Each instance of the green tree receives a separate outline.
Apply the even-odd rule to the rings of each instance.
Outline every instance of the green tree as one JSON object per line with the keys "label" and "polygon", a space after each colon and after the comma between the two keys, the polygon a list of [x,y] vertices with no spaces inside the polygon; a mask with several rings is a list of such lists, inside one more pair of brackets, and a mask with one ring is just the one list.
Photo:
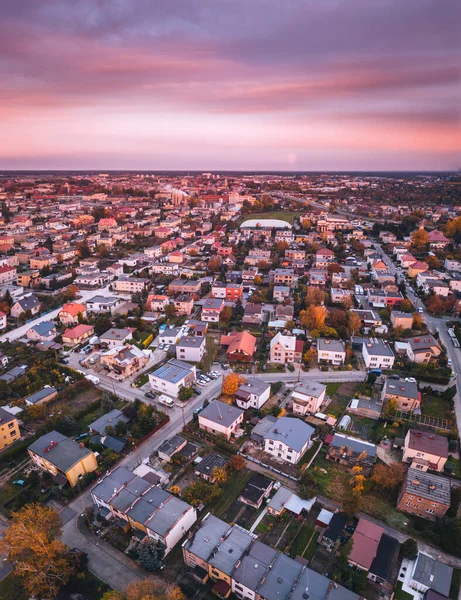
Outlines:
{"label": "green tree", "polygon": [[156,544],[149,541],[142,544],[141,545],[138,551],[138,561],[145,569],[151,572],[159,570],[162,566],[165,553],[165,549],[164,545],[158,543]]}
{"label": "green tree", "polygon": [[400,556],[407,559],[412,560],[416,560],[418,553],[418,548],[417,543],[413,538],[409,538],[403,542],[400,547]]}
{"label": "green tree", "polygon": [[192,387],[182,387],[179,391],[178,396],[179,400],[184,401],[185,401],[192,397],[194,393]]}

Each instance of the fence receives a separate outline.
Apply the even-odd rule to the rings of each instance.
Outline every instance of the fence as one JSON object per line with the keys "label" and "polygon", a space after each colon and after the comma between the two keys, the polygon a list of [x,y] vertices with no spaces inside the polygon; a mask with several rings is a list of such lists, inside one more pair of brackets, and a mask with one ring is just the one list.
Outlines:
{"label": "fence", "polygon": [[275,468],[249,455],[244,454],[240,450],[239,454],[246,459],[259,465],[275,473],[293,481],[297,483],[300,481],[300,477],[297,478]]}

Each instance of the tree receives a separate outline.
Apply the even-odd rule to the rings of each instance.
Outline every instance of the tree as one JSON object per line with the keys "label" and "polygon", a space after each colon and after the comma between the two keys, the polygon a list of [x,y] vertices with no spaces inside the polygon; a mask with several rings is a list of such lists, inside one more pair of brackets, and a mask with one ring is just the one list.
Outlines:
{"label": "tree", "polygon": [[384,416],[389,417],[395,415],[397,410],[397,402],[394,398],[390,398],[388,402],[384,408],[383,411]]}
{"label": "tree", "polygon": [[325,306],[317,305],[310,305],[307,309],[300,312],[300,318],[303,326],[310,330],[316,329],[320,330],[324,327],[326,318],[328,314],[328,312]]}
{"label": "tree", "polygon": [[347,331],[350,336],[355,336],[360,331],[362,324],[361,320],[358,314],[351,311],[348,315]]}
{"label": "tree", "polygon": [[360,494],[356,493],[355,494],[351,488],[346,488],[343,493],[341,501],[342,507],[345,513],[350,517],[354,516],[354,515],[360,508],[362,499]]}
{"label": "tree", "polygon": [[228,464],[228,468],[234,471],[239,471],[243,470],[246,466],[246,463],[244,459],[241,455],[234,455],[230,462]]}
{"label": "tree", "polygon": [[423,315],[422,315],[419,313],[414,313],[413,316],[413,322],[412,326],[414,329],[421,330],[423,326],[424,321],[423,320]]}
{"label": "tree", "polygon": [[212,479],[219,485],[226,483],[227,479],[227,473],[226,468],[214,467],[212,471]]}
{"label": "tree", "polygon": [[78,242],[76,246],[78,254],[79,254],[80,258],[84,258],[82,259],[89,258],[91,255],[91,251],[89,246],[87,242],[85,241],[81,241],[83,242]]}
{"label": "tree", "polygon": [[454,238],[455,236],[461,232],[461,217],[458,217],[454,219],[450,219],[447,223],[445,230],[445,234],[447,237]]}
{"label": "tree", "polygon": [[217,498],[222,494],[222,490],[217,486],[209,484],[203,481],[196,481],[187,488],[183,493],[183,499],[190,504],[196,506],[202,503],[210,502]]}
{"label": "tree", "polygon": [[192,387],[189,387],[185,386],[187,387],[182,387],[179,391],[178,396],[179,400],[183,401],[183,402],[187,400],[193,396],[194,392]]}
{"label": "tree", "polygon": [[166,303],[164,310],[165,314],[167,317],[171,317],[174,316],[175,312],[176,312],[175,305],[171,303],[167,304]]}
{"label": "tree", "polygon": [[389,464],[379,463],[374,468],[373,473],[371,478],[374,483],[381,488],[388,489],[393,489],[400,485],[404,477],[404,467],[402,463],[397,463]]}
{"label": "tree", "polygon": [[422,248],[428,244],[429,243],[429,239],[428,232],[422,228],[417,230],[411,235],[412,246],[416,248]]}
{"label": "tree", "polygon": [[305,304],[306,308],[312,305],[320,305],[324,303],[325,299],[325,294],[322,290],[317,288],[314,286],[308,286],[306,291]]}
{"label": "tree", "polygon": [[408,313],[413,312],[414,308],[412,303],[411,300],[407,299],[403,299],[400,305],[400,310],[403,312]]}
{"label": "tree", "polygon": [[165,547],[161,544],[149,541],[142,544],[141,545],[138,551],[138,561],[145,569],[151,572],[157,571],[162,567],[162,563],[165,553]]}
{"label": "tree", "polygon": [[128,429],[127,424],[123,421],[120,420],[116,423],[115,428],[115,432],[117,436],[122,437],[126,435]]}
{"label": "tree", "polygon": [[218,271],[220,269],[222,260],[220,256],[216,255],[212,256],[208,261],[207,267],[209,271],[214,272]]}
{"label": "tree", "polygon": [[43,244],[43,247],[47,248],[51,254],[53,251],[53,241],[50,236],[49,234]]}
{"label": "tree", "polygon": [[241,384],[247,380],[236,373],[230,373],[223,379],[222,390],[222,394],[229,396],[233,396],[237,391]]}
{"label": "tree", "polygon": [[233,311],[233,310],[231,306],[224,306],[220,314],[220,320],[223,322],[228,323],[232,317]]}
{"label": "tree", "polygon": [[367,382],[372,385],[376,382],[377,378],[377,374],[375,373],[370,372],[367,379]]}
{"label": "tree", "polygon": [[316,347],[312,346],[304,353],[303,357],[304,361],[309,364],[313,363],[317,361],[317,352]]}
{"label": "tree", "polygon": [[69,547],[60,541],[62,523],[59,515],[55,509],[37,504],[28,504],[18,511],[12,513],[12,520],[5,532],[4,537],[0,544],[0,551],[8,556],[9,561],[13,564],[15,575],[22,579],[24,586],[31,595],[52,598],[56,597],[61,587],[67,583],[73,571],[72,561]]}
{"label": "tree", "polygon": [[400,547],[400,556],[407,559],[411,560],[415,560],[418,555],[418,548],[417,543],[413,538],[409,538],[403,542]]}

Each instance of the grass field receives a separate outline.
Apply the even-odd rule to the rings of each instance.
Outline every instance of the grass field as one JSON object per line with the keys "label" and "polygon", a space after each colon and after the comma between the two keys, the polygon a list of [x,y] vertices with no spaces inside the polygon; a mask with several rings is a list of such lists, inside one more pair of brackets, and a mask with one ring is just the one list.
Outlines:
{"label": "grass field", "polygon": [[429,416],[438,418],[443,419],[449,419],[453,417],[452,413],[450,403],[446,400],[442,398],[428,395],[424,394],[421,407],[421,411],[424,416]]}
{"label": "grass field", "polygon": [[292,225],[297,214],[292,212],[282,211],[271,211],[273,212],[260,213],[248,214],[243,216],[239,224],[247,220],[260,219],[279,219],[287,222]]}
{"label": "grass field", "polygon": [[299,531],[290,548],[290,555],[293,557],[299,556],[303,556],[305,550],[307,550],[307,546],[314,532],[314,527],[308,523],[304,523]]}
{"label": "grass field", "polygon": [[237,499],[245,487],[251,477],[252,473],[251,471],[244,469],[242,471],[233,473],[223,488],[223,493],[214,503],[210,504],[207,508],[212,511],[215,516],[222,518],[226,512]]}
{"label": "grass field", "polygon": [[397,582],[395,589],[394,587],[395,597],[394,595],[395,600],[413,600],[413,596],[410,594],[402,590],[402,586],[401,582]]}

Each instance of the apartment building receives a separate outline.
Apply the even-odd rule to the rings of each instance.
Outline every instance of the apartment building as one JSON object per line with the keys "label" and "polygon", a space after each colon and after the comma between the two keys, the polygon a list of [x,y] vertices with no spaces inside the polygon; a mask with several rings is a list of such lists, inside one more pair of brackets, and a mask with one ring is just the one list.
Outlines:
{"label": "apartment building", "polygon": [[444,477],[419,470],[410,467],[406,475],[400,491],[397,503],[398,510],[412,514],[428,520],[434,521],[438,518],[442,518],[446,513],[450,507],[451,501],[451,487],[450,480]]}

